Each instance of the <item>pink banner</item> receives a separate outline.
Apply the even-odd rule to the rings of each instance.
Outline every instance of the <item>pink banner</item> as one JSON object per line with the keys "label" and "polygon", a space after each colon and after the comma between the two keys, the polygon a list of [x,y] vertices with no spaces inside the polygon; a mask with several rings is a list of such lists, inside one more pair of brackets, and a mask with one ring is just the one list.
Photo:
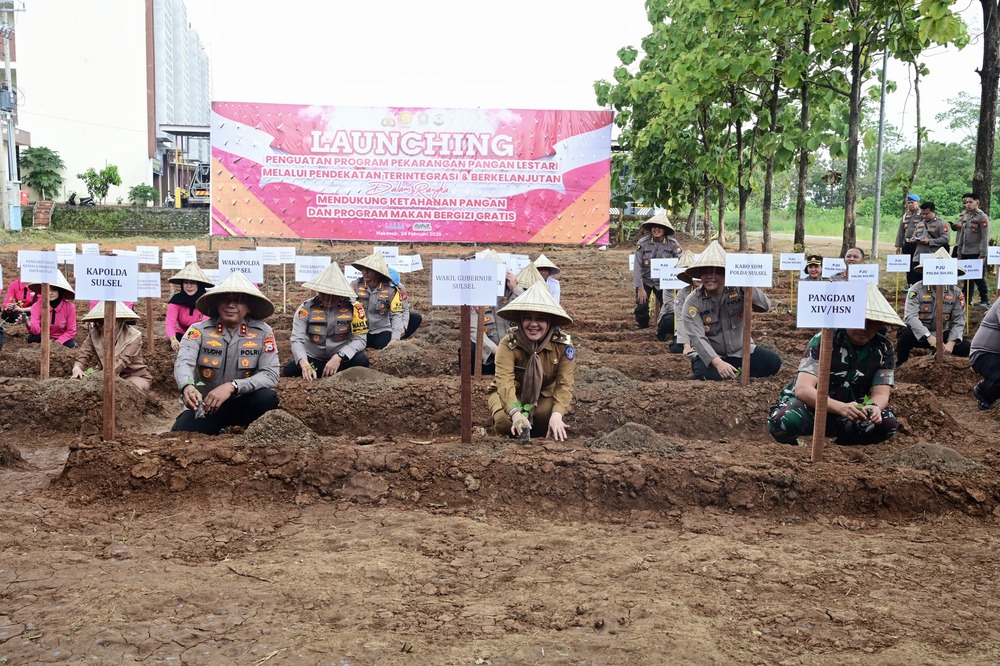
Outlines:
{"label": "pink banner", "polygon": [[217,102],[212,104],[212,235],[415,242],[484,242],[574,244],[607,244],[609,227],[611,112],[554,110],[365,108]]}

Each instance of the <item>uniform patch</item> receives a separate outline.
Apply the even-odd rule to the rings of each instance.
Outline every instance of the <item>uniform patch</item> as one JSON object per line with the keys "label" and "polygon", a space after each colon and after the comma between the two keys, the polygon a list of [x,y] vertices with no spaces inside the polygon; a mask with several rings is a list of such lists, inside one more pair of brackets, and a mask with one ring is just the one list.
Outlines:
{"label": "uniform patch", "polygon": [[214,371],[208,368],[202,368],[200,375],[205,379],[212,379],[214,376]]}
{"label": "uniform patch", "polygon": [[248,359],[241,359],[240,361],[240,365],[245,368],[249,367],[250,365],[250,360]]}
{"label": "uniform patch", "polygon": [[208,340],[206,339],[203,344],[209,346],[219,348],[219,347],[223,347],[223,343],[217,340]]}
{"label": "uniform patch", "polygon": [[693,318],[697,317],[698,313],[698,308],[694,306],[690,306],[688,309],[688,317]]}
{"label": "uniform patch", "polygon": [[566,346],[564,353],[566,360],[573,360],[575,357],[575,350],[573,346]]}
{"label": "uniform patch", "polygon": [[264,340],[264,351],[267,353],[274,353],[276,349],[275,340],[273,334],[269,334]]}
{"label": "uniform patch", "polygon": [[363,304],[359,302],[355,302],[353,305],[354,311],[354,318],[358,320],[365,320],[366,316]]}
{"label": "uniform patch", "polygon": [[308,316],[308,312],[305,308],[301,307],[297,309],[296,316],[299,319],[304,319]]}
{"label": "uniform patch", "polygon": [[254,339],[260,337],[260,334],[255,332],[248,332],[245,337],[248,339]]}
{"label": "uniform patch", "polygon": [[202,336],[200,331],[194,328],[190,328],[185,335],[185,339],[192,340],[199,340]]}
{"label": "uniform patch", "polygon": [[242,348],[253,349],[257,348],[260,346],[258,343],[251,341],[244,341],[241,345]]}
{"label": "uniform patch", "polygon": [[913,291],[910,291],[908,297],[908,298],[912,299],[917,297],[917,293]]}

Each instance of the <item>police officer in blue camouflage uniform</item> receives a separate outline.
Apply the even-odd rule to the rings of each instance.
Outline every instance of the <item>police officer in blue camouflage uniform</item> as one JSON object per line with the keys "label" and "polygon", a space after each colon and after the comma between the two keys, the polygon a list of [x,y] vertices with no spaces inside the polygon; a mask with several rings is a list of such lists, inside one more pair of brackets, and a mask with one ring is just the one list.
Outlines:
{"label": "police officer in blue camouflage uniform", "polygon": [[[865,329],[834,329],[827,405],[826,436],[835,437],[835,443],[842,445],[865,445],[881,442],[893,437],[899,425],[888,403],[894,380],[894,361],[893,346],[886,333],[886,326],[902,326],[903,322],[886,300],[873,281],[867,284]],[[819,376],[821,333],[817,333],[809,342],[795,378],[785,386],[780,395],[778,403],[771,408],[768,423],[769,432],[776,441],[786,444],[797,444],[797,438],[811,436],[814,428]]]}
{"label": "police officer in blue camouflage uniform", "polygon": [[209,318],[190,327],[182,339],[174,367],[174,375],[185,408],[171,429],[215,435],[228,426],[247,426],[266,412],[278,408],[278,398],[273,390],[278,384],[279,361],[273,332],[270,326],[262,321],[274,312],[274,306],[242,273],[233,272],[218,285],[201,296],[195,306]]}
{"label": "police officer in blue camouflage uniform", "polygon": [[368,323],[363,305],[355,300],[355,293],[338,264],[334,262],[319,276],[303,285],[307,288],[317,291],[317,295],[303,302],[296,311],[292,324],[291,347],[293,359],[283,367],[285,376],[301,376],[310,382],[318,377],[328,377],[350,367],[369,367],[369,360],[364,351],[367,344]]}

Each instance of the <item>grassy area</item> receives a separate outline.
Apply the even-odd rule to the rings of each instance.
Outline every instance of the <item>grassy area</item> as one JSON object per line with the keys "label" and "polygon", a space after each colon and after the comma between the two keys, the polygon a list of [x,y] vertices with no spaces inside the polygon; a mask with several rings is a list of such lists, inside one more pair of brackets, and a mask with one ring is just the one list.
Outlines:
{"label": "grassy area", "polygon": [[[806,212],[805,232],[807,236],[843,237],[844,210],[840,208],[827,210],[809,206]],[[793,234],[795,229],[795,212],[776,208],[771,215],[771,232]],[[893,243],[898,229],[899,219],[883,217],[880,221],[879,238],[881,242]],[[747,210],[747,225],[748,231],[762,232],[762,210]],[[872,220],[858,218],[856,235],[858,239],[872,239]],[[738,211],[727,212],[726,228],[734,230],[738,227]]]}

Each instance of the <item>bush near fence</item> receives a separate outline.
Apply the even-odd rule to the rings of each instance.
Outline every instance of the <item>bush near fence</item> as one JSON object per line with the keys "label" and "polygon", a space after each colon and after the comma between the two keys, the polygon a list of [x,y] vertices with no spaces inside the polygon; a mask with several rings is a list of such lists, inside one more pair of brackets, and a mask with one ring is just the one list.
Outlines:
{"label": "bush near fence", "polygon": [[[93,232],[108,235],[153,235],[157,234],[180,235],[208,235],[210,213],[208,208],[164,208],[117,206],[71,206],[57,204],[52,213],[50,228],[54,230],[67,231]],[[22,227],[29,228],[33,226],[33,206],[22,206]]]}

